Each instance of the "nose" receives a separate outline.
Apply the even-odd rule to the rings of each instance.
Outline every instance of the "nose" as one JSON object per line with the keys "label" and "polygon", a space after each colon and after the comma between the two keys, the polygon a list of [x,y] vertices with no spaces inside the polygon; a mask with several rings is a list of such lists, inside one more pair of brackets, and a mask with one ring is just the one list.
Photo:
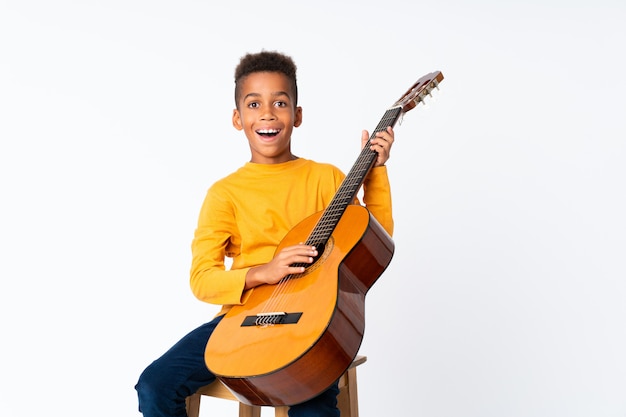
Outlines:
{"label": "nose", "polygon": [[274,113],[274,107],[272,106],[263,106],[263,111],[261,112],[260,119],[263,120],[272,120],[276,119],[276,117]]}

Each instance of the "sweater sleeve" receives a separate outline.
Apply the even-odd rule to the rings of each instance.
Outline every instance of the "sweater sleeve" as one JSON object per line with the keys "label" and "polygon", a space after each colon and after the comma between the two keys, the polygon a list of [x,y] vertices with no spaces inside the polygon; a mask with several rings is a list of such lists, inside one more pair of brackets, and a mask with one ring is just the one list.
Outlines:
{"label": "sweater sleeve", "polygon": [[210,188],[201,208],[198,223],[192,243],[192,262],[190,274],[190,284],[192,292],[198,299],[208,303],[220,305],[232,305],[245,303],[249,292],[244,290],[246,275],[249,268],[225,270],[225,257],[232,257],[237,254],[228,253],[235,248],[237,242],[232,242],[236,226],[234,214],[232,207],[212,189]]}
{"label": "sweater sleeve", "polygon": [[365,179],[363,186],[364,191],[363,196],[363,201],[366,207],[389,234],[390,236],[393,235],[394,224],[392,212],[392,203],[390,185],[388,177],[387,167],[383,165],[372,169]]}

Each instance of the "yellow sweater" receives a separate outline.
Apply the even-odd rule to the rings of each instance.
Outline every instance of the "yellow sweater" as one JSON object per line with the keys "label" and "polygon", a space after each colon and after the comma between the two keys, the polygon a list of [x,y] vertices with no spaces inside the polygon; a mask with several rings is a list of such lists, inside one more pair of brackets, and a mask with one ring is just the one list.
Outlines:
{"label": "yellow sweater", "polygon": [[[208,191],[199,215],[198,225],[192,243],[192,263],[190,275],[190,285],[195,296],[202,301],[223,306],[219,314],[225,313],[233,304],[244,304],[252,290],[244,291],[245,277],[249,268],[269,262],[273,257],[276,248],[282,239],[295,225],[308,216],[324,209],[331,201],[345,176],[339,169],[331,165],[301,158],[280,164],[266,164],[248,163],[230,175],[216,182]],[[367,208],[391,235],[393,230],[391,198],[386,166],[372,168],[365,181],[363,199]],[[226,270],[225,257],[232,258],[231,269]]]}

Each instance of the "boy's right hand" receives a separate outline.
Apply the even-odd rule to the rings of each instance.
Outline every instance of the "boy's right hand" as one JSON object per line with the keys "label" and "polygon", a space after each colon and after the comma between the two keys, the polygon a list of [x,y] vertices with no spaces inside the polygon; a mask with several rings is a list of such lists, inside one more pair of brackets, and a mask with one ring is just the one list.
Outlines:
{"label": "boy's right hand", "polygon": [[246,282],[245,289],[249,289],[262,284],[277,284],[281,279],[290,274],[298,274],[305,271],[305,267],[301,266],[291,266],[295,264],[309,264],[313,262],[314,258],[318,254],[316,248],[313,246],[301,244],[286,247],[276,254],[274,258],[269,263],[251,268],[246,275]]}

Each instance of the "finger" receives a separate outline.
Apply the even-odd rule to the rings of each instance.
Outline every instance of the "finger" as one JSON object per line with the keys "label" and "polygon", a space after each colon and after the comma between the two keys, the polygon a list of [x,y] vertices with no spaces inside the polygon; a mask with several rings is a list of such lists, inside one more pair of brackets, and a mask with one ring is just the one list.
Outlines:
{"label": "finger", "polygon": [[390,152],[390,143],[382,140],[378,141],[371,147],[373,151],[377,152],[378,155],[376,161],[376,166],[384,165],[389,158]]}
{"label": "finger", "polygon": [[280,264],[285,266],[289,266],[296,263],[312,263],[314,258],[318,253],[316,249],[312,246],[303,246],[301,247],[292,247],[292,250],[288,251],[282,251],[280,258]]}
{"label": "finger", "polygon": [[394,139],[394,133],[392,128],[390,127],[389,126],[386,130],[378,132],[377,137],[379,137],[383,139],[388,142],[392,143]]}
{"label": "finger", "polygon": [[305,253],[311,253],[316,251],[316,247],[311,245],[307,245],[303,243],[301,243],[296,245],[290,246],[283,248],[281,252],[286,253],[284,254]]}
{"label": "finger", "polygon": [[393,131],[389,126],[386,130],[378,132],[377,135],[377,137],[381,138],[388,142],[393,142],[394,138],[394,133]]}
{"label": "finger", "polygon": [[371,145],[371,149],[379,153],[383,152],[388,153],[391,144],[387,141],[382,138],[378,138],[374,140],[373,140]]}
{"label": "finger", "polygon": [[367,130],[363,130],[361,136],[361,148],[362,148],[366,145],[369,138],[369,134]]}

